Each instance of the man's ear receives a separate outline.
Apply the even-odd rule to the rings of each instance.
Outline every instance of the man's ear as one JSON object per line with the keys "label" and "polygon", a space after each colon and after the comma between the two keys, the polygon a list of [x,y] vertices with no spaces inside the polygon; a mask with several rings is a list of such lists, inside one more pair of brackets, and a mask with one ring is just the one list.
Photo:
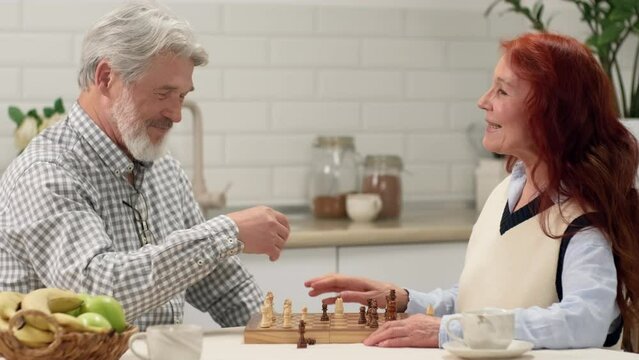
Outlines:
{"label": "man's ear", "polygon": [[108,97],[110,94],[113,86],[115,73],[114,74],[110,65],[105,59],[99,61],[98,65],[96,66],[95,77],[95,85],[99,90],[101,94]]}

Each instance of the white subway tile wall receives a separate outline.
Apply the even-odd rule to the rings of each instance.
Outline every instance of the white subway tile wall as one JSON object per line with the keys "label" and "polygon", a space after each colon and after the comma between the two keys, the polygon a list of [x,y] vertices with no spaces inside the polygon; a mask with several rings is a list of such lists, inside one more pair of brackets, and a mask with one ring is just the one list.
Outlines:
{"label": "white subway tile wall", "polygon": [[[382,7],[364,0],[345,6],[321,0],[299,3],[275,1],[240,2],[172,0],[164,2],[193,25],[210,56],[209,66],[194,70],[195,92],[189,97],[199,103],[204,117],[205,176],[210,190],[220,190],[230,183],[229,205],[272,204],[305,204],[312,140],[318,135],[352,135],[361,154],[399,154],[405,162],[404,200],[473,200],[473,172],[479,153],[467,138],[468,125],[483,122],[483,115],[474,102],[490,84],[493,67],[499,57],[498,40],[529,30],[524,18],[513,14],[482,16],[487,0],[431,0],[406,7],[406,2],[386,1]],[[8,105],[42,108],[61,95],[69,106],[78,94],[76,77],[83,34],[93,22],[120,2],[104,0],[4,0],[0,4],[0,110],[0,172],[17,155],[13,143],[13,126],[7,115]],[[176,126],[167,144],[189,174],[193,174],[192,115],[185,110],[182,122]],[[586,33],[575,8],[561,7],[554,9],[553,28],[584,39]],[[632,58],[631,51],[622,51],[622,57]]]}

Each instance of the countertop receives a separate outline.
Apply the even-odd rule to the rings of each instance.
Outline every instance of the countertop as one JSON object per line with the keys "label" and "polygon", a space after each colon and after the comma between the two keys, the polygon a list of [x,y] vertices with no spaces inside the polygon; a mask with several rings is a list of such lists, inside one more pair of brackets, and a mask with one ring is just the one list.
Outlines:
{"label": "countertop", "polygon": [[286,248],[302,248],[336,246],[380,245],[453,241],[467,241],[478,214],[472,204],[465,202],[430,202],[426,203],[409,203],[404,205],[400,218],[361,223],[352,221],[348,219],[315,219],[307,208],[295,207],[284,207],[276,209],[287,215],[291,226],[291,232]]}

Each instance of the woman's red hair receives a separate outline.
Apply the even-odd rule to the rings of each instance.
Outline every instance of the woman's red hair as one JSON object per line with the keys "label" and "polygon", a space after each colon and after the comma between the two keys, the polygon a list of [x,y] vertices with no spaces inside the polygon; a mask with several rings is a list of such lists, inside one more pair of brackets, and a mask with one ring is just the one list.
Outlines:
{"label": "woman's red hair", "polygon": [[[639,298],[639,201],[635,185],[639,156],[637,141],[619,120],[612,84],[588,48],[573,38],[555,34],[543,33],[539,34],[525,34],[513,40],[502,42],[502,47],[515,74],[530,83],[531,90],[527,100],[531,136],[537,147],[540,162],[547,166],[548,182],[542,190],[542,208],[550,204],[553,195],[559,194],[574,200],[584,209],[595,210],[589,216],[592,224],[603,232],[611,244],[616,263],[618,284],[617,301],[624,320],[624,348],[637,352],[637,348],[628,340],[636,338],[639,331],[639,312],[637,308]],[[510,170],[517,159],[509,157],[508,166]],[[542,225],[548,235],[547,218]]]}

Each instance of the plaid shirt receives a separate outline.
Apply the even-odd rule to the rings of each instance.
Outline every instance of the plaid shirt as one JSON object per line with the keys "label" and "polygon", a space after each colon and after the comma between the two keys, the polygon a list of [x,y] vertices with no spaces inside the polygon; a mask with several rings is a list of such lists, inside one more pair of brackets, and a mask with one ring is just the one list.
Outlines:
{"label": "plaid shirt", "polygon": [[[242,266],[237,256],[243,245],[237,238],[238,230],[231,219],[222,215],[206,221],[193,197],[189,181],[176,160],[168,155],[152,163],[133,162],[102,132],[76,102],[64,121],[48,129],[34,139],[28,147],[6,170],[0,181],[0,290],[11,290],[25,293],[41,287],[58,287],[86,293],[111,295],[122,303],[128,319],[143,329],[152,324],[182,323],[184,300],[202,311],[208,311],[214,320],[222,326],[245,325],[251,313],[258,311],[262,293],[252,277]],[[134,186],[126,180],[131,172],[136,176]]]}

